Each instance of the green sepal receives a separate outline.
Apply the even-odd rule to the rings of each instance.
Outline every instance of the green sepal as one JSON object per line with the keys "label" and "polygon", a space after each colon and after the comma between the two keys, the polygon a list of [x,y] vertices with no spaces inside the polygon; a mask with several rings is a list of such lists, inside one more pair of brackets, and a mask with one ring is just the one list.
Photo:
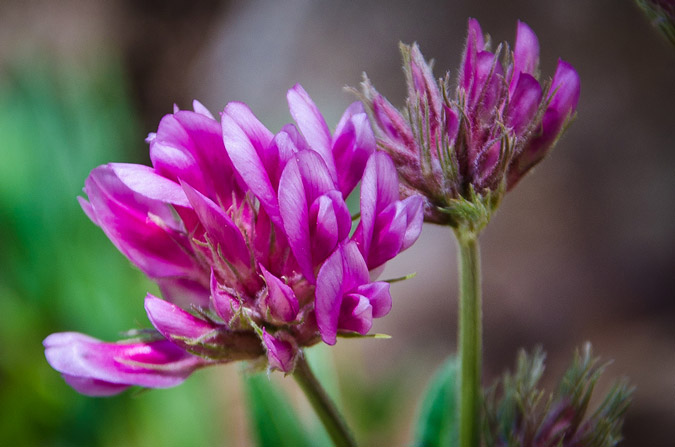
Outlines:
{"label": "green sepal", "polygon": [[346,332],[342,333],[338,333],[336,337],[349,339],[352,338],[357,338],[359,339],[364,338],[385,339],[389,339],[393,338],[390,335],[386,334],[379,333],[362,335],[362,334],[350,332]]}
{"label": "green sepal", "polygon": [[407,275],[400,277],[392,278],[390,279],[382,280],[380,281],[388,283],[390,284],[403,281],[414,278],[417,274],[418,273],[414,272]]}
{"label": "green sepal", "polygon": [[481,193],[477,192],[472,185],[469,185],[466,197],[462,196],[458,198],[450,200],[448,206],[436,208],[438,211],[450,217],[450,225],[458,231],[467,232],[477,235],[488,223],[490,219],[499,206],[504,193],[504,181],[497,190],[485,190]]}

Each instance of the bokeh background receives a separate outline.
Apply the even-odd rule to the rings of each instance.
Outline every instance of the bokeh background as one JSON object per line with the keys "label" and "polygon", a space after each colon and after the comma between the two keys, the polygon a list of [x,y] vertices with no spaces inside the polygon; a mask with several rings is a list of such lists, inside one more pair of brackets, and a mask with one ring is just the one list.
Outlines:
{"label": "bokeh background", "polygon": [[[614,359],[597,391],[606,390],[612,377],[627,376],[637,388],[625,425],[625,447],[672,447],[675,434],[675,52],[629,0],[401,1],[205,1],[1,0],[0,5],[0,445],[15,446],[248,446],[258,441],[247,419],[252,388],[243,385],[241,366],[229,365],[198,372],[178,388],[94,399],[76,395],[45,362],[41,342],[50,332],[75,330],[113,341],[126,329],[150,326],[141,306],[146,291],[155,289],[82,213],[75,199],[90,169],[111,161],[148,162],[144,138],[175,103],[186,109],[196,97],[216,113],[232,100],[245,101],[274,132],[290,120],[284,94],[296,82],[302,83],[333,126],[354,97],[342,87],[358,85],[363,71],[394,104],[403,105],[404,88],[397,43],[417,41],[426,57],[436,59],[435,75],[457,70],[468,17],[476,17],[496,41],[513,40],[517,18],[526,21],[540,37],[542,75],[551,76],[559,56],[575,65],[583,81],[577,119],[551,156],[509,195],[482,237],[484,281],[485,383],[513,364],[518,348],[541,344],[549,354],[546,384],[552,387],[570,360],[574,349],[589,339],[603,359]],[[374,330],[392,335],[392,340],[341,340],[334,349],[314,348],[313,360],[340,401],[364,446],[410,445],[419,396],[435,370],[456,347],[456,250],[449,229],[426,226],[418,244],[389,265],[385,277],[417,271],[417,277],[393,287],[395,306],[390,316],[377,322]],[[301,416],[310,412],[292,380],[273,373],[272,381]]]}

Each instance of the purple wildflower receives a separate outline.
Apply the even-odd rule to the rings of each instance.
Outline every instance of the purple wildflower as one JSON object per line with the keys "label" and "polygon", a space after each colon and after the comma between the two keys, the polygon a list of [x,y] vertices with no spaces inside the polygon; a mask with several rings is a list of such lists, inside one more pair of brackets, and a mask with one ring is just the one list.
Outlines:
{"label": "purple wildflower", "polygon": [[[161,119],[158,130],[148,137],[152,167],[129,164],[109,164],[93,169],[84,186],[89,200],[79,199],[84,210],[126,257],[159,285],[164,299],[148,294],[144,305],[155,332],[135,340],[107,344],[78,333],[54,333],[44,341],[47,359],[79,393],[108,396],[133,385],[161,388],[178,384],[194,370],[207,365],[267,356],[268,367],[288,373],[293,370],[300,348],[322,341],[333,345],[339,332],[356,332],[365,336],[372,326],[372,319],[386,315],[392,306],[388,283],[370,280],[380,266],[413,243],[422,229],[422,200],[419,196],[398,201],[396,168],[386,154],[375,153],[375,139],[362,104],[356,102],[347,109],[332,136],[320,112],[299,84],[287,93],[290,110],[298,126],[289,124],[273,135],[243,103],[228,103],[219,122],[198,102],[194,102],[194,112],[177,110]],[[352,218],[344,201],[361,180],[362,219],[351,237]]]}
{"label": "purple wildflower", "polygon": [[417,45],[401,45],[408,88],[407,108],[401,113],[378,93],[367,78],[363,83],[364,99],[370,111],[377,133],[378,145],[391,155],[404,181],[401,186],[403,197],[419,193],[425,197],[425,220],[455,226],[480,219],[478,226],[485,225],[485,215],[495,210],[504,191],[515,186],[522,177],[548,153],[574,115],[579,95],[579,77],[571,65],[560,59],[552,80],[542,85],[537,79],[539,56],[539,45],[536,35],[526,24],[519,22],[513,51],[502,45],[491,53],[477,20],[469,19],[467,39],[454,97],[449,97],[449,75],[443,80],[435,81],[430,64],[425,61]]}

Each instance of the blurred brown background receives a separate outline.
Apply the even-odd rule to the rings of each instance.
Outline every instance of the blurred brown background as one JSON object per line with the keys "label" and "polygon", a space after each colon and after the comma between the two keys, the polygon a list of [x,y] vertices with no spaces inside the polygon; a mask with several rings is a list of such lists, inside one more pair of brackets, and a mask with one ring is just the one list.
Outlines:
{"label": "blurred brown background", "polygon": [[[574,64],[583,81],[577,119],[550,157],[511,193],[481,239],[484,277],[485,383],[513,364],[518,348],[542,344],[549,355],[547,385],[560,376],[575,349],[588,339],[603,359],[614,359],[598,389],[606,391],[609,378],[626,375],[637,388],[625,426],[625,447],[667,447],[675,442],[675,102],[675,49],[659,36],[634,4],[628,0],[494,1],[268,1],[196,2],[166,1],[5,1],[0,2],[0,84],[13,66],[35,60],[75,67],[84,73],[95,70],[100,58],[118,60],[138,123],[132,143],[102,161],[147,161],[144,137],[175,104],[187,109],[195,97],[216,113],[232,100],[245,101],[273,132],[290,120],[284,94],[296,82],[303,84],[333,127],[353,96],[341,88],[358,85],[363,71],[394,104],[402,105],[405,96],[397,43],[417,41],[426,57],[435,59],[435,75],[458,69],[468,16],[477,18],[494,41],[514,41],[517,18],[528,23],[540,37],[542,78],[552,75],[558,56]],[[350,407],[370,398],[358,389],[378,389],[384,382],[396,389],[396,400],[377,422],[384,433],[370,433],[368,439],[380,445],[405,445],[410,442],[417,397],[442,359],[454,350],[456,334],[456,275],[455,248],[450,230],[427,225],[419,242],[387,267],[385,278],[417,271],[414,279],[395,285],[393,313],[376,323],[375,330],[393,335],[391,340],[342,340],[334,350],[349,417]],[[203,374],[222,389],[224,406],[239,404],[236,367],[228,366]],[[220,429],[224,445],[247,445],[246,430],[238,428],[245,416],[235,412]],[[140,296],[119,298],[127,306],[142,307]],[[14,150],[0,140],[0,154]],[[61,326],[50,330],[83,330]],[[83,185],[84,177],[71,180]],[[290,379],[285,385],[294,392]]]}

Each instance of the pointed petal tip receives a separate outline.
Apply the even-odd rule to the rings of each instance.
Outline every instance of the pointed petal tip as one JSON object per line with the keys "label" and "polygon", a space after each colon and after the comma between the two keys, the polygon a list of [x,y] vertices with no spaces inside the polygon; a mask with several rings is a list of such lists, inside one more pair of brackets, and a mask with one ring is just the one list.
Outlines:
{"label": "pointed petal tip", "polygon": [[552,101],[552,105],[559,109],[567,109],[569,115],[573,114],[576,110],[580,94],[580,76],[574,67],[569,63],[563,59],[559,59],[555,73],[551,85],[551,92],[554,96]]}
{"label": "pointed petal tip", "polygon": [[204,106],[201,102],[194,98],[193,103],[193,109],[195,112],[207,117],[211,119],[215,119],[214,118],[213,114],[209,111],[207,107]]}
{"label": "pointed petal tip", "polygon": [[299,309],[299,304],[294,292],[285,282],[271,273],[261,264],[259,264],[261,270],[267,287],[267,295],[265,303],[271,315],[276,319],[289,323],[296,319]]}
{"label": "pointed petal tip", "polygon": [[331,333],[328,333],[324,331],[320,331],[322,341],[326,344],[330,346],[334,346],[336,344],[337,340],[337,333],[336,331],[334,335],[331,331]]}
{"label": "pointed petal tip", "polygon": [[533,35],[536,39],[536,36],[534,32],[530,26],[525,22],[520,20],[517,20],[517,33],[526,33],[529,35]]}
{"label": "pointed petal tip", "polygon": [[476,18],[468,18],[467,26],[468,30],[467,33],[469,38],[473,37],[477,46],[479,50],[483,50],[483,36],[482,29],[479,22]]}
{"label": "pointed petal tip", "polygon": [[297,348],[290,342],[285,340],[281,337],[277,337],[270,335],[263,327],[263,342],[266,349],[269,365],[271,369],[276,369],[286,373],[292,372],[295,367],[295,365],[297,358]]}
{"label": "pointed petal tip", "polygon": [[216,329],[213,324],[196,317],[182,309],[174,304],[148,293],[145,299],[144,306],[148,317],[153,326],[168,340],[174,342],[185,350],[185,346],[181,344],[183,339],[198,339]]}
{"label": "pointed petal tip", "polygon": [[299,82],[293,85],[287,92],[287,97],[290,102],[290,97],[295,94],[295,95],[299,95],[302,97],[307,97],[309,96],[307,92],[302,86]]}
{"label": "pointed petal tip", "polygon": [[521,72],[524,73],[535,74],[539,63],[539,42],[537,37],[533,30],[524,22],[518,21],[514,50],[513,54],[515,70],[514,77],[515,82]]}

